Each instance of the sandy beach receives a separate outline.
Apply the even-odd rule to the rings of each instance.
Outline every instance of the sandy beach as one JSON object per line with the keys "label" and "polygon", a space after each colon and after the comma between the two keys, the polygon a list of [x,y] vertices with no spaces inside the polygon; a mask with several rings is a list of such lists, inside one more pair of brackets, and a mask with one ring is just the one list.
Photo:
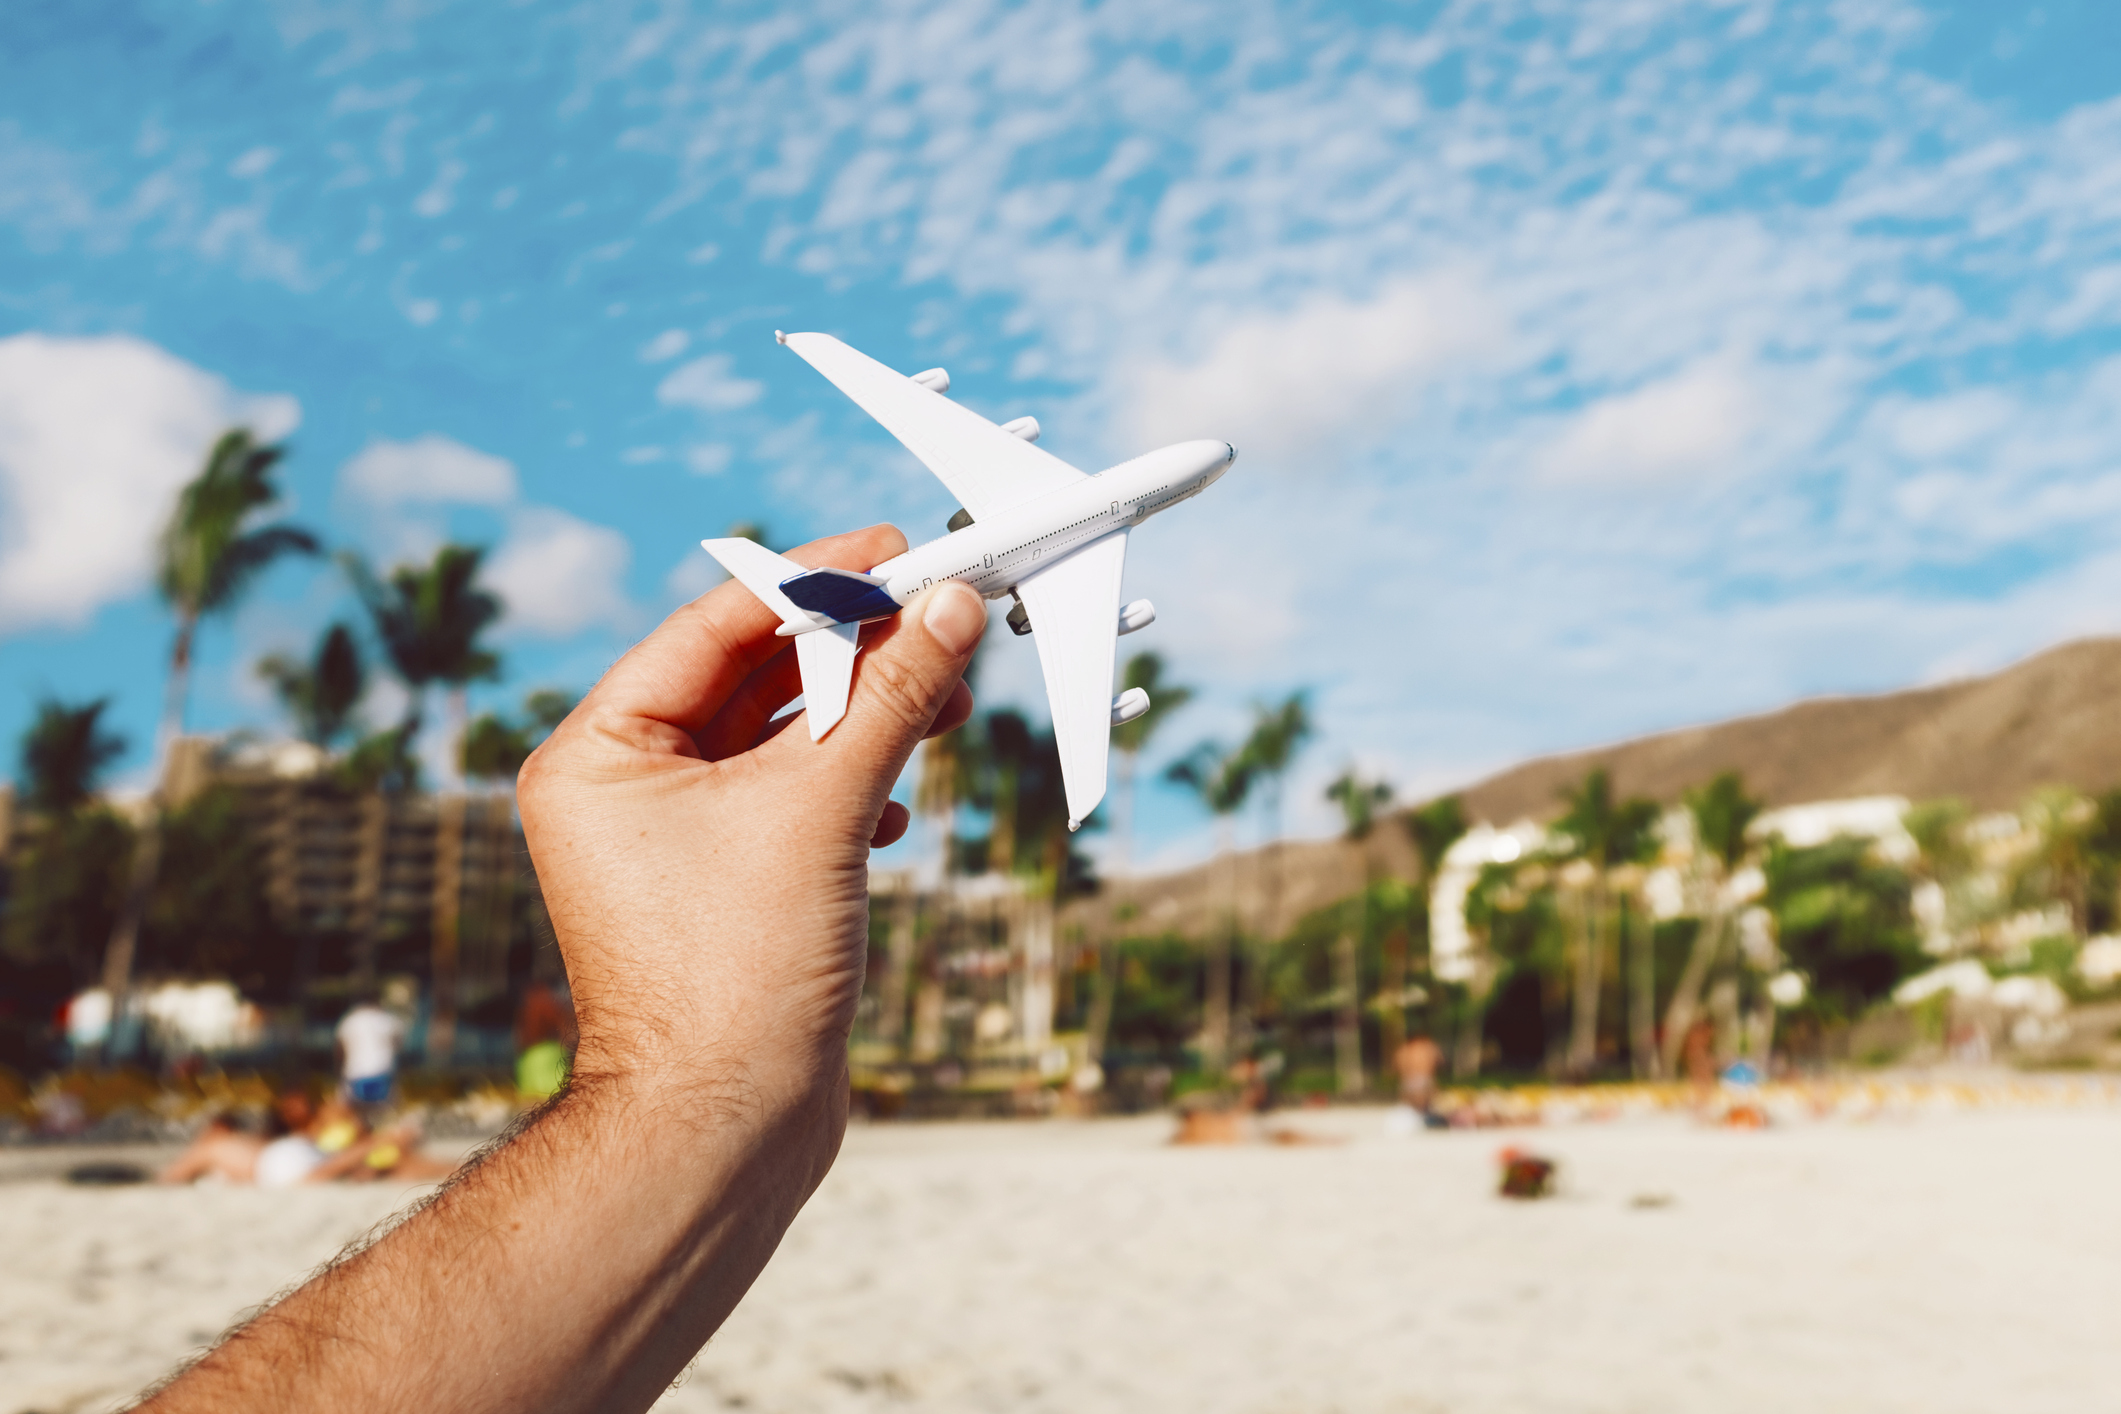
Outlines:
{"label": "sandy beach", "polygon": [[[1757,1133],[1697,1129],[1678,1119],[1389,1139],[1377,1110],[1309,1114],[1294,1122],[1341,1145],[1173,1149],[1169,1119],[855,1128],[838,1165],[751,1296],[660,1408],[685,1411],[1044,1410],[1399,1411],[2073,1411],[2116,1404],[2109,1316],[2121,1303],[2121,1112],[2103,1109],[1798,1124]],[[3,1155],[0,1171],[0,1412],[107,1409],[425,1189],[73,1189],[35,1173],[48,1156]],[[1563,1193],[1518,1205],[1493,1197],[1496,1149],[1512,1142],[1561,1160]]]}

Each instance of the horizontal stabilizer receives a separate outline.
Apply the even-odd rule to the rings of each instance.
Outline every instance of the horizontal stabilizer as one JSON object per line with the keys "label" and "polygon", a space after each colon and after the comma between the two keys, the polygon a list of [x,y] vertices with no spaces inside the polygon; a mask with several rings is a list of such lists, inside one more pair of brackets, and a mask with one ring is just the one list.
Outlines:
{"label": "horizontal stabilizer", "polygon": [[783,591],[782,582],[801,583],[818,574],[837,574],[858,588],[881,594],[870,585],[874,577],[847,571],[810,571],[744,537],[704,540],[701,545],[784,622],[780,634],[794,638],[811,738],[818,742],[844,717],[850,696],[852,672],[858,648],[859,620],[843,623],[799,605]]}
{"label": "horizontal stabilizer", "polygon": [[748,538],[732,537],[701,541],[702,545],[730,575],[742,583],[787,625],[799,629],[818,627],[830,621],[796,606],[780,588],[781,581],[804,573],[802,567]]}

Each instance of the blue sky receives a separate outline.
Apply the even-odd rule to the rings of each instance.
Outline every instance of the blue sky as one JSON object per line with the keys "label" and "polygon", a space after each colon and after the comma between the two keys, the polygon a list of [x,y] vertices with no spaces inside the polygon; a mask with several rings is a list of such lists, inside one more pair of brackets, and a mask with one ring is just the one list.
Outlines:
{"label": "blue sky", "polygon": [[[147,537],[215,429],[236,418],[291,437],[286,477],[296,518],[387,563],[455,535],[493,544],[509,678],[482,701],[587,682],[664,611],[714,580],[694,542],[750,518],[784,541],[884,518],[935,535],[952,504],[916,464],[771,338],[774,327],[828,329],[901,369],[948,365],[959,398],[991,416],[1038,415],[1050,449],[1090,469],[1183,436],[1232,439],[1244,458],[1211,495],[1138,534],[1127,586],[1161,609],[1145,640],[1203,692],[1157,749],[1240,731],[1249,701],[1309,686],[1323,731],[1290,795],[1299,829],[1331,828],[1318,787],[1351,760],[1419,795],[1526,755],[1774,706],[1807,693],[1880,690],[1988,669],[2121,618],[2121,24],[2110,7],[1877,3],[1255,5],[731,4],[167,3],[6,7],[0,35],[0,739],[14,740],[40,694],[108,695],[143,764],[169,625],[145,587]],[[354,609],[328,567],[295,565],[206,634],[190,719],[197,730],[277,721],[250,665]],[[1143,802],[1144,854],[1183,858],[1207,838],[1187,802],[1158,788]],[[1006,635],[984,671],[988,698],[1037,703],[1035,658]]]}

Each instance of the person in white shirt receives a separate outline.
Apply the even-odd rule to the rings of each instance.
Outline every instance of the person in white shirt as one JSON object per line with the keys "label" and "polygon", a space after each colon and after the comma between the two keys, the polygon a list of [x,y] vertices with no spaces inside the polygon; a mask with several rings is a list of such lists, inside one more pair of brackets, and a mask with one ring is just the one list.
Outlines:
{"label": "person in white shirt", "polygon": [[347,1097],[358,1105],[381,1105],[390,1098],[398,1046],[404,1030],[399,1018],[369,1000],[363,1000],[343,1016],[335,1031]]}

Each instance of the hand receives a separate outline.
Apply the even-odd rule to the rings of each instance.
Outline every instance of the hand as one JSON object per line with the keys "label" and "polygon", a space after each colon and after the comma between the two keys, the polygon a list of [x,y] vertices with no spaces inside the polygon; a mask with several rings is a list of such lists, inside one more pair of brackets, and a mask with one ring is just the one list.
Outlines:
{"label": "hand", "polygon": [[[526,836],[568,969],[581,1031],[576,1073],[586,1083],[620,1072],[779,1102],[844,1082],[844,1055],[867,955],[867,854],[904,833],[907,814],[887,797],[921,737],[961,725],[972,706],[960,677],[986,625],[985,605],[968,586],[946,581],[898,615],[866,629],[846,718],[819,744],[803,730],[771,731],[769,720],[800,691],[791,640],[776,637],[777,616],[733,581],[678,611],[616,665],[524,767],[519,789]],[[898,530],[882,526],[813,543],[789,554],[797,563],[865,569],[907,548]]]}
{"label": "hand", "polygon": [[[734,582],[682,608],[615,666],[522,770],[519,795],[528,840],[575,993],[581,1036],[574,1081],[525,1130],[463,1171],[430,1205],[251,1321],[149,1401],[154,1410],[254,1414],[296,1407],[604,1414],[649,1408],[747,1290],[836,1153],[847,1115],[846,1047],[867,955],[866,855],[903,832],[908,818],[887,796],[918,740],[963,722],[972,704],[960,677],[986,624],[985,607],[969,587],[948,581],[866,634],[847,715],[822,744],[770,722],[799,689],[794,657],[769,611]],[[905,549],[898,531],[882,527],[817,542],[790,556],[805,564],[864,569]]]}

